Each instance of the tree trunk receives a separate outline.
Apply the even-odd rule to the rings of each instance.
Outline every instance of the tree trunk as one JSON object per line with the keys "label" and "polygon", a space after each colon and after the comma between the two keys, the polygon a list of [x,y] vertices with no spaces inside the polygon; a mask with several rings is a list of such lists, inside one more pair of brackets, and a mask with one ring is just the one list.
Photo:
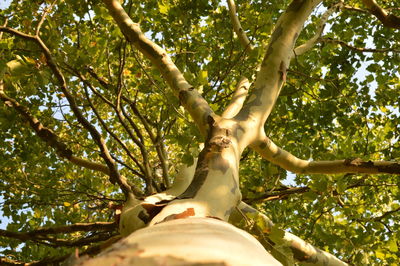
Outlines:
{"label": "tree trunk", "polygon": [[229,223],[212,218],[199,218],[195,218],[177,219],[150,226],[136,231],[120,241],[94,259],[89,260],[81,259],[74,265],[142,265],[209,265],[250,265],[254,266],[277,265],[282,265],[266,251],[260,243],[252,236],[246,232],[235,227]]}

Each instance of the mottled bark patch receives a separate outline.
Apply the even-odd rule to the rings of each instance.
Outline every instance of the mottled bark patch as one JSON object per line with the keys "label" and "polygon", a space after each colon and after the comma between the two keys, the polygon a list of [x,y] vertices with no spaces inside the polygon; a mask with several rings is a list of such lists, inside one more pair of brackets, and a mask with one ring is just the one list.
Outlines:
{"label": "mottled bark patch", "polygon": [[233,136],[237,139],[239,139],[239,135],[243,135],[243,134],[245,131],[243,127],[239,125],[237,125],[234,129],[232,135],[233,133]]}
{"label": "mottled bark patch", "polygon": [[269,44],[268,49],[263,59],[262,65],[263,67],[266,66],[267,62],[267,61],[269,57],[273,52],[273,48],[272,47],[276,41],[283,33],[283,28],[281,24],[280,23],[274,31],[270,39],[270,40]]}
{"label": "mottled bark patch", "polygon": [[233,211],[234,211],[235,207],[233,207],[229,209],[224,213],[224,217],[229,217]]}
{"label": "mottled bark patch", "polygon": [[262,63],[262,67],[265,67],[267,65],[267,61],[269,57],[273,52],[273,47],[272,49],[271,44],[268,48],[266,53],[263,59]]}
{"label": "mottled bark patch", "polygon": [[259,144],[259,148],[261,149],[265,149],[267,146],[268,145],[264,142],[263,142]]}
{"label": "mottled bark patch", "polygon": [[360,158],[349,158],[344,160],[344,165],[347,166],[356,166],[363,167],[361,166],[370,167],[374,166],[374,163],[371,161],[366,162],[364,161]]}
{"label": "mottled bark patch", "polygon": [[207,177],[209,169],[208,166],[208,160],[206,160],[206,157],[207,151],[205,147],[200,153],[198,158],[198,162],[196,168],[193,180],[192,181],[185,191],[179,196],[178,197],[179,199],[192,198],[195,196],[204,183]]}
{"label": "mottled bark patch", "polygon": [[228,161],[221,157],[220,153],[214,153],[213,155],[212,153],[209,159],[210,161],[210,165],[213,170],[218,170],[225,174],[230,167],[229,161]]}
{"label": "mottled bark patch", "polygon": [[164,218],[161,222],[163,222],[178,219],[182,219],[190,217],[195,215],[195,213],[194,208],[187,208],[186,210],[180,213],[176,214],[172,214]]}
{"label": "mottled bark patch", "polygon": [[132,41],[130,42],[136,43],[145,54],[149,54],[151,57],[156,58],[162,59],[163,55],[162,54],[160,55],[156,52],[154,48],[151,44],[152,43],[147,42],[144,40],[139,40],[136,35],[130,34],[128,39]]}
{"label": "mottled bark patch", "polygon": [[400,165],[399,163],[395,163],[386,165],[378,166],[372,161],[364,161],[360,158],[347,158],[349,159],[345,159],[343,164],[346,166],[353,166],[357,167],[364,168],[376,169],[378,172],[383,173],[396,174],[400,174]]}
{"label": "mottled bark patch", "polygon": [[[291,244],[290,249],[291,249],[293,253],[293,257],[298,261],[301,262],[305,262],[315,264],[319,263],[318,259],[319,255],[311,256],[307,253],[309,252],[304,251],[302,246],[294,241]],[[322,253],[321,250],[317,249],[316,250],[317,253]]]}
{"label": "mottled bark patch", "polygon": [[208,136],[205,142],[205,146],[203,150],[199,153],[198,161],[195,172],[194,177],[191,183],[188,187],[178,198],[181,199],[193,198],[204,184],[208,175],[210,168],[215,170],[219,170],[225,173],[230,167],[229,161],[225,160],[221,155],[222,151],[230,146],[231,142],[230,138],[232,134],[228,129],[223,128],[219,127],[219,126],[210,114],[207,118],[207,123],[210,129]]}
{"label": "mottled bark patch", "polygon": [[243,108],[239,114],[236,118],[236,119],[240,121],[244,121],[248,119],[250,112],[252,107],[256,106],[260,106],[263,104],[262,101],[262,96],[264,89],[264,87],[258,87],[253,90],[252,95],[256,96],[255,97],[254,100],[248,102]]}
{"label": "mottled bark patch", "polygon": [[263,142],[262,141],[259,145],[258,144],[259,148],[264,149],[268,146],[272,145],[271,144],[271,140],[267,137],[266,136]]}
{"label": "mottled bark patch", "polygon": [[285,61],[281,61],[279,69],[279,72],[281,76],[281,80],[282,82],[286,82],[286,66],[284,62]]}

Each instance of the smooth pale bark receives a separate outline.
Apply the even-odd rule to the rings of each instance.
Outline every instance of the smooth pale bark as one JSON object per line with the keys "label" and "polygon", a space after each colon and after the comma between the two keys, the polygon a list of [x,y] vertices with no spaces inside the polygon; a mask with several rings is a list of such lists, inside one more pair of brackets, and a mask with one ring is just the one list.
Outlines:
{"label": "smooth pale bark", "polygon": [[229,104],[225,109],[221,116],[224,118],[231,118],[235,116],[241,109],[248,94],[248,91],[251,84],[250,83],[248,79],[244,77],[242,77],[238,83],[236,87],[235,91]]}
{"label": "smooth pale bark", "polygon": [[272,110],[280,91],[286,80],[286,71],[289,66],[293,53],[294,46],[298,36],[300,33],[307,18],[315,7],[322,0],[311,0],[307,1],[293,1],[279,19],[272,35],[265,55],[259,71],[258,72],[252,93],[250,94],[247,102],[239,113],[235,117],[240,123],[242,131],[239,145],[240,149],[245,148],[259,137],[264,128],[265,123]]}

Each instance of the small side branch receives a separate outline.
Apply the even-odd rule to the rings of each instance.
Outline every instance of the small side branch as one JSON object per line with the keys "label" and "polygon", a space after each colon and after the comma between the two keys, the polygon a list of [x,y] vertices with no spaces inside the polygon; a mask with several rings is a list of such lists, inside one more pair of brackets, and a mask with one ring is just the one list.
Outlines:
{"label": "small side branch", "polygon": [[46,7],[45,5],[44,10],[44,11],[42,15],[41,19],[38,24],[36,30],[36,36],[39,36],[41,27],[47,16],[51,11],[55,4],[56,4],[57,0],[54,0],[51,4],[50,6]]}
{"label": "small side branch", "polygon": [[320,38],[319,37],[318,42],[327,43],[338,44],[343,47],[345,47],[356,52],[363,53],[386,53],[391,52],[396,53],[400,53],[400,49],[388,48],[383,48],[379,49],[375,48],[370,48],[356,47],[349,44],[345,42],[340,40],[336,40],[331,38]]}
{"label": "small side branch", "polygon": [[303,174],[329,174],[352,173],[361,173],[378,174],[382,173],[393,174],[400,174],[400,163],[396,162],[382,161],[364,161],[359,158],[350,158],[342,160],[324,161],[308,161],[300,159],[288,152],[280,148],[267,137],[264,137],[263,139],[256,142],[251,147],[261,155],[265,159],[281,167],[286,170],[296,173]]}
{"label": "small side branch", "polygon": [[62,142],[56,134],[50,129],[42,124],[37,118],[33,116],[26,107],[22,105],[14,99],[6,95],[4,91],[4,85],[0,80],[0,98],[7,106],[12,107],[27,121],[39,137],[44,141],[50,146],[56,150],[57,155],[68,160],[73,163],[79,166],[109,174],[109,170],[107,166],[102,164],[93,162],[83,159],[74,156],[72,150],[69,149],[66,144]]}
{"label": "small side branch", "polygon": [[132,193],[132,190],[130,186],[126,181],[126,179],[121,176],[116,166],[115,162],[111,156],[104,140],[101,135],[97,130],[84,116],[80,110],[76,102],[74,97],[68,89],[66,80],[63,74],[58,66],[54,60],[52,54],[48,48],[39,36],[35,36],[26,34],[14,29],[2,26],[0,26],[0,32],[6,32],[30,41],[32,41],[38,45],[42,51],[45,56],[48,66],[51,70],[55,76],[58,82],[61,89],[69,103],[70,107],[77,119],[79,123],[83,125],[85,129],[89,132],[91,136],[100,149],[102,158],[103,158],[109,170],[110,181],[113,183],[117,183],[126,196],[130,193]]}
{"label": "small side branch", "polygon": [[38,119],[31,115],[28,109],[20,104],[14,99],[5,94],[4,89],[4,85],[2,81],[0,81],[0,98],[6,105],[15,109],[30,125],[41,139],[47,143],[50,146],[54,148],[59,156],[66,159],[70,160],[72,156],[72,152],[67,146],[67,145],[61,142],[56,134],[50,129],[44,126]]}
{"label": "small side branch", "polygon": [[88,169],[102,172],[105,174],[109,175],[109,170],[107,166],[103,164],[99,163],[92,162],[72,155],[69,159],[69,161],[78,166],[80,166]]}
{"label": "small side branch", "polygon": [[117,241],[122,238],[119,236],[114,236],[101,243],[97,245],[93,245],[84,250],[85,251],[80,252],[76,249],[74,254],[69,254],[63,255],[56,257],[48,257],[38,261],[34,261],[26,262],[18,261],[3,257],[0,257],[0,265],[58,265],[61,263],[68,265],[76,264],[81,258],[86,258],[82,255],[95,255],[99,253],[104,250]]}
{"label": "small side branch", "polygon": [[[14,99],[5,94],[4,89],[4,84],[0,80],[0,100],[4,102],[8,106],[13,108],[22,116],[25,121],[27,121],[39,137],[51,147],[55,149],[58,156],[64,158],[68,160],[72,163],[78,166],[97,171],[99,171],[105,174],[109,175],[109,169],[107,165],[99,163],[94,162],[74,156],[72,150],[68,148],[66,144],[62,142],[55,132],[49,128],[45,126],[35,117],[31,114],[27,108]],[[135,187],[130,187],[134,194],[140,196],[141,192]]]}
{"label": "small side branch", "polygon": [[291,195],[297,195],[310,191],[310,188],[306,186],[307,187],[289,187],[274,191],[270,191],[254,197],[250,199],[244,199],[245,201],[249,203],[260,202],[264,202],[274,200],[280,200],[288,198]]}
{"label": "small side branch", "polygon": [[236,89],[232,97],[231,101],[222,114],[222,117],[227,118],[231,118],[235,116],[241,109],[248,93],[250,85],[250,83],[248,79],[244,77],[242,77],[238,83],[236,87]]}
{"label": "small side branch", "polygon": [[362,1],[370,13],[372,14],[380,20],[384,26],[391,28],[400,29],[400,17],[393,14],[389,14],[386,10],[378,5],[375,0],[364,0]]}
{"label": "small side branch", "polygon": [[329,18],[338,8],[342,6],[342,2],[338,2],[340,3],[334,5],[327,10],[321,17],[317,25],[317,29],[315,34],[313,37],[303,44],[295,48],[294,51],[295,56],[297,56],[303,54],[311,49],[315,45],[322,34],[325,27],[325,25]]}
{"label": "small side branch", "polygon": [[204,136],[207,136],[208,126],[205,117],[206,117],[213,113],[210,107],[206,101],[191,84],[188,83],[181,72],[176,66],[168,55],[166,51],[146,37],[141,30],[139,24],[133,22],[123,8],[118,0],[103,0],[108,10],[127,39],[146,57],[153,63],[162,74],[167,83],[172,89],[179,99],[181,103],[190,114]]}
{"label": "small side branch", "polygon": [[253,48],[245,32],[241,26],[239,19],[236,13],[236,8],[235,4],[233,0],[227,0],[228,7],[229,9],[229,13],[233,27],[234,32],[235,32],[238,37],[241,44],[247,52],[253,50]]}

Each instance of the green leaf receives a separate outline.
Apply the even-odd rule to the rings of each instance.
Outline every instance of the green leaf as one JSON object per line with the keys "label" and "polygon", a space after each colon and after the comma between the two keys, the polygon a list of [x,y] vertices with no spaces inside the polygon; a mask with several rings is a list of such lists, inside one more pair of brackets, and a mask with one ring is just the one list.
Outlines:
{"label": "green leaf", "polygon": [[392,252],[398,252],[399,249],[398,248],[397,242],[395,238],[393,238],[389,241],[388,245],[389,243],[389,250]]}
{"label": "green leaf", "polygon": [[269,235],[269,237],[275,244],[280,245],[284,244],[285,243],[284,238],[285,232],[281,229],[276,226],[273,226]]}
{"label": "green leaf", "polygon": [[161,14],[167,15],[168,13],[170,8],[168,4],[166,3],[163,2],[165,1],[158,1],[158,5],[159,11]]}
{"label": "green leaf", "polygon": [[202,85],[207,85],[208,83],[208,74],[207,70],[201,70],[198,75],[198,83]]}

